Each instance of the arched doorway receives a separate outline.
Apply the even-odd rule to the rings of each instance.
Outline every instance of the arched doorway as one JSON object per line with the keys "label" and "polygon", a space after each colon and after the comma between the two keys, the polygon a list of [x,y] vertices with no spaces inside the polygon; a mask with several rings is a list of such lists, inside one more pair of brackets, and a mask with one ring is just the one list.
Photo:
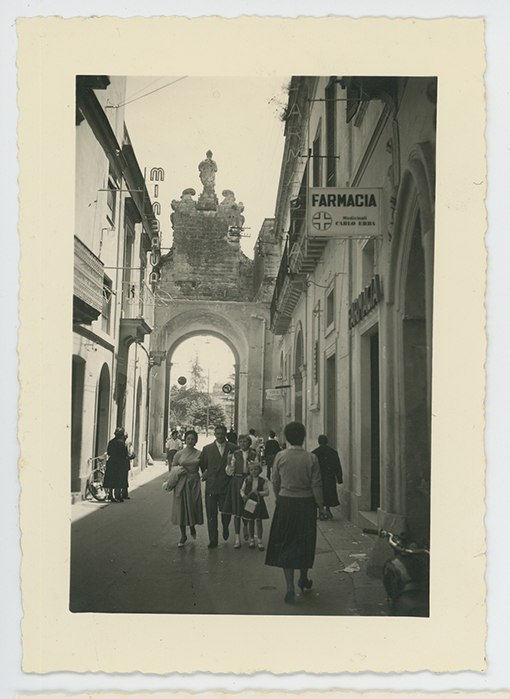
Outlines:
{"label": "arched doorway", "polygon": [[105,363],[102,367],[100,374],[97,391],[95,434],[96,435],[94,456],[102,455],[106,452],[109,436],[109,419],[110,397],[110,373],[108,365]]}
{"label": "arched doorway", "polygon": [[406,512],[410,529],[423,535],[428,540],[430,499],[430,401],[428,380],[429,372],[427,364],[429,352],[427,345],[427,330],[425,282],[425,260],[421,234],[421,217],[418,209],[414,222],[405,280],[405,295],[402,325],[404,407],[404,424],[405,436],[404,461],[406,465],[405,490]]}
{"label": "arched doorway", "polygon": [[151,454],[162,454],[169,425],[169,401],[170,381],[173,376],[172,358],[176,348],[188,338],[200,335],[212,336],[226,343],[233,355],[235,364],[234,427],[238,433],[252,427],[257,429],[260,424],[262,433],[269,425],[262,425],[263,420],[270,420],[270,427],[274,426],[274,419],[266,404],[263,419],[261,413],[264,389],[271,385],[264,372],[261,319],[250,312],[252,308],[243,304],[202,303],[195,301],[181,301],[163,309],[158,309],[159,330],[154,331],[154,349],[167,353],[164,367],[153,371],[153,382],[150,393],[151,407],[150,433]]}
{"label": "arched doorway", "polygon": [[135,423],[133,447],[135,455],[135,466],[140,465],[143,467],[145,459],[139,459],[141,447],[140,441],[141,429],[141,421],[142,395],[143,391],[141,377],[139,377],[138,380],[136,393],[135,416]]}
{"label": "arched doorway", "polygon": [[79,492],[81,488],[80,474],[81,470],[82,437],[83,421],[83,403],[84,391],[85,371],[86,361],[77,355],[73,355],[72,360],[72,382],[71,443],[71,492]]}
{"label": "arched doorway", "polygon": [[394,434],[387,435],[385,460],[387,467],[385,478],[384,510],[403,515],[413,540],[424,544],[428,542],[430,529],[431,419],[432,325],[434,236],[434,150],[429,142],[415,145],[403,175],[396,206],[394,236],[387,297],[389,312],[386,320],[389,331],[385,341],[394,345],[389,373],[392,379],[390,392],[386,389],[385,398],[388,413],[395,415],[395,420],[389,420]]}
{"label": "arched doorway", "polygon": [[301,329],[300,327],[297,334],[295,350],[294,375],[294,419],[299,422],[303,422],[303,384],[302,367],[304,363],[303,338]]}
{"label": "arched doorway", "polygon": [[237,432],[238,424],[237,411],[239,387],[239,364],[232,346],[218,333],[193,332],[186,335],[178,340],[167,352],[167,409],[166,430],[167,434],[175,427],[191,427],[209,437],[215,425],[221,423]]}

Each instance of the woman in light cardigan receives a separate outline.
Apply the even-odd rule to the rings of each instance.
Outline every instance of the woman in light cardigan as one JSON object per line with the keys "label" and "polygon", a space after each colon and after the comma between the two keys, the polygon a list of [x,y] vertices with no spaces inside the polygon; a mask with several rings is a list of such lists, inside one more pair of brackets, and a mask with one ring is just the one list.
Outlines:
{"label": "woman in light cardigan", "polygon": [[315,558],[317,509],[324,514],[322,483],[319,464],[316,456],[305,450],[302,446],[306,433],[304,425],[299,422],[291,422],[286,426],[284,431],[289,447],[276,455],[273,467],[272,481],[276,499],[276,507],[271,527],[265,564],[283,568],[287,589],[284,601],[289,604],[295,603],[294,570],[301,570],[298,585],[302,591],[312,588],[312,581],[308,577],[308,569],[312,567]]}

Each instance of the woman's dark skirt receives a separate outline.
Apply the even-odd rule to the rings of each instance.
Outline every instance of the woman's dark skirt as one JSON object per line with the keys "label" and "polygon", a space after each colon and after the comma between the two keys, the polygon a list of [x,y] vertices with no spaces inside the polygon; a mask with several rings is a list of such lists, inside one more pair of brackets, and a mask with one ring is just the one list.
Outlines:
{"label": "woman's dark skirt", "polygon": [[265,563],[267,565],[298,570],[303,570],[312,568],[315,556],[316,540],[317,505],[314,498],[296,498],[279,496],[277,500],[276,507],[271,526]]}
{"label": "woman's dark skirt", "polygon": [[120,464],[117,462],[109,460],[106,465],[103,487],[110,489],[119,489],[128,487],[128,476],[129,466],[126,464]]}
{"label": "woman's dark skirt", "polygon": [[337,482],[335,474],[331,469],[321,469],[322,488],[323,488],[324,505],[327,507],[334,507],[340,504],[338,499],[336,486]]}

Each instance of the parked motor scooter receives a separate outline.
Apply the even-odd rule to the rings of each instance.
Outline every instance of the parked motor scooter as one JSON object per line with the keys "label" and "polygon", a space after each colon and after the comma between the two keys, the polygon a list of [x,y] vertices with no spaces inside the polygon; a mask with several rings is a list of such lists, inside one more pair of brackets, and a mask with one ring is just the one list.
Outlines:
{"label": "parked motor scooter", "polygon": [[388,531],[383,530],[363,529],[364,533],[376,535],[387,540],[394,552],[394,557],[385,562],[382,573],[384,586],[387,594],[389,608],[391,616],[406,616],[429,617],[429,591],[430,555],[427,549],[419,548],[414,544]]}

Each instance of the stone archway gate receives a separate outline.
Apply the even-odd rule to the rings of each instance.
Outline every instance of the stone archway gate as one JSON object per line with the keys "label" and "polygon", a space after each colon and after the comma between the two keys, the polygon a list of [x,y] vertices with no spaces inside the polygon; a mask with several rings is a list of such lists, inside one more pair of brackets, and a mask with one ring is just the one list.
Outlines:
{"label": "stone archway gate", "polygon": [[244,432],[252,427],[262,436],[274,427],[274,421],[280,417],[273,413],[273,404],[264,400],[265,389],[271,387],[271,351],[273,340],[268,330],[268,312],[258,304],[197,301],[178,301],[159,313],[162,326],[153,333],[154,350],[166,352],[166,359],[160,368],[153,370],[151,390],[151,453],[161,453],[169,426],[169,402],[170,384],[176,378],[172,373],[172,356],[179,344],[191,337],[198,335],[212,335],[225,342],[233,352],[235,363],[235,425],[238,432]]}

